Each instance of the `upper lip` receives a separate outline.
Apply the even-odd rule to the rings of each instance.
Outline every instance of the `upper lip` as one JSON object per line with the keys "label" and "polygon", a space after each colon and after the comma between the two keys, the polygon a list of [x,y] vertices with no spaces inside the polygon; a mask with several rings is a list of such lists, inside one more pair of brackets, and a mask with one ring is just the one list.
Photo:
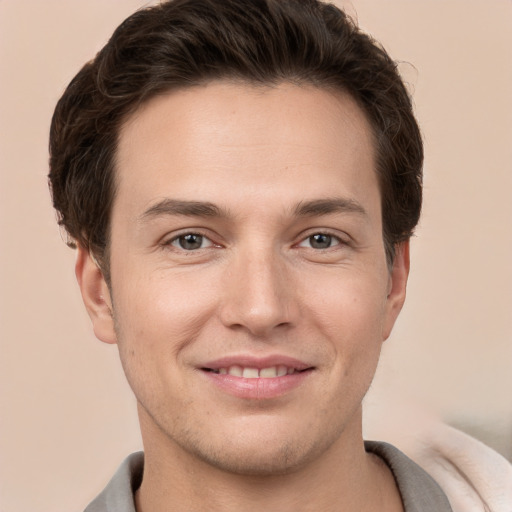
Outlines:
{"label": "upper lip", "polygon": [[259,369],[268,368],[276,366],[285,366],[289,368],[292,368],[298,371],[302,371],[314,367],[312,365],[295,358],[283,355],[272,355],[261,357],[246,354],[236,355],[226,356],[206,363],[199,366],[205,369],[217,370],[223,368],[228,368],[235,365],[247,368],[254,368]]}

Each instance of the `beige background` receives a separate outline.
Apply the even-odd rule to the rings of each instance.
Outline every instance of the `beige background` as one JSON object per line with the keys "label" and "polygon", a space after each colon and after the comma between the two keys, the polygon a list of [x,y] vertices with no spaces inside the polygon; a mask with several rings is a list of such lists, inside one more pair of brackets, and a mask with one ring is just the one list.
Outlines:
{"label": "beige background", "polygon": [[[383,403],[407,392],[420,407],[431,407],[449,421],[489,442],[507,456],[512,457],[512,131],[512,0],[353,0],[346,7],[398,60],[413,63],[400,66],[411,87],[426,141],[424,217],[412,247],[412,271],[407,304],[392,338],[386,343],[384,357],[368,403],[370,411],[367,431],[378,436],[381,420],[391,421]],[[124,456],[140,447],[134,403],[117,360],[116,349],[95,340],[82,307],[73,272],[74,254],[63,243],[54,221],[46,185],[48,125],[55,102],[78,68],[101,47],[115,26],[144,2],[140,0],[0,0],[0,421],[0,512],[78,512],[101,489]]]}

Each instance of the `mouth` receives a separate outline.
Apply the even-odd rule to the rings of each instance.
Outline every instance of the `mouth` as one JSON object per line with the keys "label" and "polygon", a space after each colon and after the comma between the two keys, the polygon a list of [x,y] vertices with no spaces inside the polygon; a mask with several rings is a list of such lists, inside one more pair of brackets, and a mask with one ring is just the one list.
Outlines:
{"label": "mouth", "polygon": [[222,391],[239,398],[260,400],[275,398],[286,395],[302,385],[314,371],[315,367],[292,358],[278,356],[260,359],[251,357],[230,357],[211,362],[199,368],[211,384]]}
{"label": "mouth", "polygon": [[203,371],[221,375],[228,375],[241,378],[252,379],[267,379],[286,376],[304,372],[313,369],[311,368],[299,369],[292,366],[281,365],[265,367],[266,368],[259,368],[247,366],[233,365],[227,367],[215,368],[202,368]]}

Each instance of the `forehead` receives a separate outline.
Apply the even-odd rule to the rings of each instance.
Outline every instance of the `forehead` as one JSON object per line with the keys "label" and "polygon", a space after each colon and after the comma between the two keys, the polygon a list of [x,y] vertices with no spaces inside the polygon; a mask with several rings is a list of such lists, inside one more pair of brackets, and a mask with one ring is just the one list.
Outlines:
{"label": "forehead", "polygon": [[218,192],[226,201],[239,183],[238,195],[255,194],[279,200],[286,193],[310,194],[312,198],[326,195],[326,187],[337,187],[343,195],[365,195],[368,189],[377,187],[372,130],[363,112],[350,95],[315,87],[284,84],[274,87],[215,82],[205,85],[179,90],[151,99],[128,118],[120,132],[116,163],[117,203],[128,193],[133,204],[138,203],[142,207],[159,196],[178,197],[182,199],[210,200]]}

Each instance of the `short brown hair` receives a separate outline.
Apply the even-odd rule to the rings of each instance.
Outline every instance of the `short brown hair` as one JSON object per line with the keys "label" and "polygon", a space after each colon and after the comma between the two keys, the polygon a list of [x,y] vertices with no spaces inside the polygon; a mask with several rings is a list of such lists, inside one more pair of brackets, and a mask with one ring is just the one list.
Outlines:
{"label": "short brown hair", "polygon": [[127,116],[150,98],[176,88],[189,87],[218,79],[226,79],[258,84],[298,83],[338,89],[350,93],[366,114],[373,129],[376,148],[376,164],[382,200],[383,235],[388,263],[393,262],[395,245],[410,238],[419,219],[422,196],[422,172],[423,150],[420,132],[413,114],[410,98],[393,61],[381,46],[361,31],[345,13],[333,5],[314,0],[172,0],[136,12],[122,23],[102,50],[82,68],[69,85],[57,105],[52,121],[50,137],[50,185],[60,224],[64,226],[72,241],[92,251],[108,276],[109,219],[115,192],[114,164],[119,130]]}

